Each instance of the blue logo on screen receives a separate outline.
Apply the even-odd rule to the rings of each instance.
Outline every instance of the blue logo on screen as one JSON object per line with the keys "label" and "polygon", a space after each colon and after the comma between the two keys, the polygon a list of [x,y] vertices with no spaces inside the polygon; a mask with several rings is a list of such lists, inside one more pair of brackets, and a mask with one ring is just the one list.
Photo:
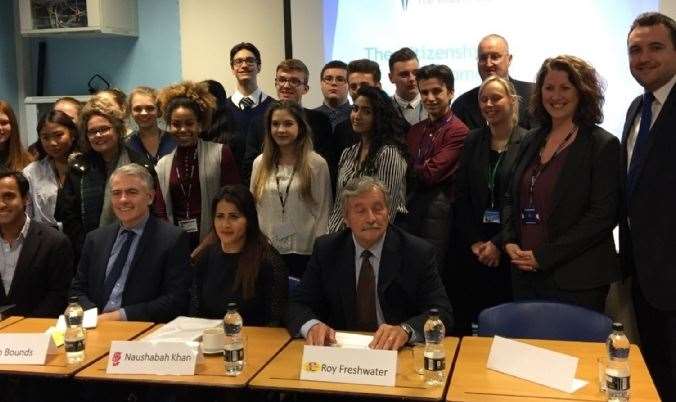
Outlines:
{"label": "blue logo on screen", "polygon": [[403,11],[406,11],[407,9],[408,4],[408,0],[401,0],[402,7]]}

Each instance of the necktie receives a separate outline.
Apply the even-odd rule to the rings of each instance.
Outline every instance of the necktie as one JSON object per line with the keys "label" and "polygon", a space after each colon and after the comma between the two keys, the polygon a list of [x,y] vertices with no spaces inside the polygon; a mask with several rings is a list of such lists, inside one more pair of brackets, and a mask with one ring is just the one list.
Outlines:
{"label": "necktie", "polygon": [[245,97],[240,100],[239,105],[242,110],[247,110],[252,108],[254,104],[254,101],[251,99],[247,97]]}
{"label": "necktie", "polygon": [[411,110],[412,110],[415,108],[411,105],[413,104],[408,103],[410,104],[407,104],[406,109]]}
{"label": "necktie", "polygon": [[652,117],[652,104],[655,98],[651,92],[646,92],[643,96],[641,119],[640,121],[639,130],[636,138],[628,172],[627,183],[627,195],[630,195],[634,189],[638,178],[638,172],[643,162],[645,155],[645,147],[648,139]]}
{"label": "necktie", "polygon": [[126,263],[131,245],[135,237],[135,233],[133,231],[123,230],[120,236],[125,236],[125,241],[120,251],[117,255],[113,266],[104,281],[104,299],[106,303],[109,300],[111,292],[120,277],[122,271],[125,264]]}
{"label": "necktie", "polygon": [[362,263],[357,285],[356,304],[356,311],[357,329],[363,331],[375,331],[377,328],[377,322],[375,297],[375,278],[374,271],[369,259],[372,255],[371,251],[365,250],[361,254]]}

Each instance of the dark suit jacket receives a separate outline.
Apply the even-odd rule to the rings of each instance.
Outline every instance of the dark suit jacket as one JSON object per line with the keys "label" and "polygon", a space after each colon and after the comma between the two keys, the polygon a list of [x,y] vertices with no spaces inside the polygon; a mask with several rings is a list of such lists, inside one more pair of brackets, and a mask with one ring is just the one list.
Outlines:
{"label": "dark suit jacket", "polygon": [[[484,213],[490,201],[490,192],[487,184],[488,171],[490,158],[491,134],[489,127],[472,130],[465,140],[459,169],[456,175],[455,184],[456,198],[455,202],[456,218],[456,227],[461,235],[462,247],[469,246],[475,242],[490,240],[500,249],[503,245],[501,232],[497,234],[491,239],[483,239],[481,235],[481,227]],[[510,186],[515,164],[519,155],[526,132],[523,128],[517,127],[510,140],[510,144],[500,164],[496,179],[498,186],[494,190],[494,197],[502,199],[505,192]],[[502,206],[502,201],[498,204]]]}
{"label": "dark suit jacket", "polygon": [[[454,112],[467,126],[470,130],[485,127],[486,123],[480,112],[478,98],[479,87],[475,87],[457,98],[451,107]],[[535,126],[528,112],[528,107],[531,95],[535,87],[533,83],[516,80],[510,77],[509,79],[512,83],[519,98],[519,125],[527,129]]]}
{"label": "dark suit jacket", "polygon": [[[616,137],[597,126],[581,127],[574,141],[569,147],[567,158],[555,186],[552,211],[548,221],[546,231],[548,237],[540,248],[533,250],[541,271],[552,272],[557,285],[562,289],[572,290],[589,289],[609,284],[621,277],[612,234],[618,218],[620,195],[619,173],[620,169],[620,143]],[[522,151],[516,166],[510,191],[505,195],[502,215],[503,221],[503,243],[519,243],[521,218],[520,203],[520,184],[525,170],[538,155],[550,128],[543,127],[529,132],[521,145]]]}
{"label": "dark suit jacket", "polygon": [[[130,266],[125,288],[122,295],[122,305],[129,321],[166,322],[186,312],[188,308],[190,283],[191,285],[189,260],[190,252],[188,238],[183,230],[150,215],[138,244]],[[111,251],[119,229],[119,224],[111,224],[92,231],[86,237],[78,269],[69,294],[80,297],[80,302],[85,309],[98,307],[101,312],[108,300],[104,300],[103,292],[106,269]]]}
{"label": "dark suit jacket", "polygon": [[[411,235],[394,226],[390,226],[385,235],[378,277],[378,295],[385,322],[392,325],[396,325],[406,322],[421,336],[429,308],[438,308],[447,330],[451,330],[453,323],[452,309],[439,275],[433,246],[421,239]],[[287,323],[290,333],[295,336],[299,333],[302,325],[312,319],[318,319],[336,330],[354,330],[356,283],[355,250],[352,232],[348,229],[321,237],[316,240],[312,255],[300,285],[290,298]]]}
{"label": "dark suit jacket", "polygon": [[[336,155],[337,150],[333,139],[331,125],[328,117],[323,113],[319,111],[304,108],[307,122],[312,132],[312,137],[314,150],[325,159],[329,167],[337,165],[337,159],[341,154]],[[264,115],[252,120],[246,140],[246,151],[242,169],[245,181],[248,185],[251,177],[253,162],[257,156],[262,153],[263,143],[265,135]]]}
{"label": "dark suit jacket", "polygon": [[32,220],[21,250],[8,295],[5,295],[4,288],[0,285],[0,305],[17,304],[14,308],[8,311],[7,314],[38,317],[56,317],[64,311],[66,304],[68,288],[73,275],[73,254],[71,245],[68,239],[64,234],[49,226]]}
{"label": "dark suit jacket", "polygon": [[[622,215],[620,221],[620,240],[623,269],[627,274],[635,271],[639,284],[646,299],[656,308],[664,310],[676,310],[676,298],[673,293],[676,288],[676,258],[673,253],[676,248],[676,157],[673,153],[676,149],[676,85],[670,92],[660,113],[650,130],[643,164],[640,168],[637,183],[631,195],[622,204]],[[638,96],[629,107],[623,133],[622,160],[622,182],[626,183],[627,172],[626,143],[627,137],[635,119],[641,112],[642,98]],[[627,217],[631,223],[631,230],[627,223]]]}

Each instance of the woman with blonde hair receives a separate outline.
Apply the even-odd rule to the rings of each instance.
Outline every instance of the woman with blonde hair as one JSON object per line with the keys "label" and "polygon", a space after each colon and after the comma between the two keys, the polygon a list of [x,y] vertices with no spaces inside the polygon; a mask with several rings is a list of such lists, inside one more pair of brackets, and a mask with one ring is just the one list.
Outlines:
{"label": "woman with blonde hair", "polygon": [[11,105],[6,101],[0,99],[0,166],[13,171],[20,171],[28,165],[33,159],[29,153],[24,149],[20,137],[18,123]]}
{"label": "woman with blonde hair", "polygon": [[211,115],[215,107],[215,98],[210,94],[207,85],[186,81],[162,89],[159,95],[159,99],[163,114],[167,120],[169,132],[173,137],[177,145],[175,150],[161,158],[156,165],[160,192],[155,199],[156,212],[187,232],[190,238],[194,257],[210,242],[216,238],[211,234],[213,218],[210,206],[212,199],[223,185],[240,183],[240,177],[230,148],[226,145],[201,140],[199,136],[204,127],[208,127]]}
{"label": "woman with blonde hair", "polygon": [[518,96],[511,82],[494,74],[484,80],[478,91],[478,100],[480,112],[487,123],[486,127],[472,130],[465,140],[459,169],[455,178],[456,201],[455,210],[459,265],[458,280],[459,286],[454,292],[457,301],[454,306],[457,316],[457,329],[470,333],[470,322],[476,323],[480,310],[510,301],[512,297],[509,257],[501,251],[503,244],[501,232],[502,228],[500,214],[504,192],[508,189],[512,173],[526,130],[518,126],[519,112]]}
{"label": "woman with blonde hair", "polygon": [[172,152],[176,147],[176,143],[172,136],[159,128],[158,120],[162,115],[159,104],[158,93],[154,88],[140,86],[133,89],[128,98],[127,108],[138,127],[138,130],[132,131],[127,140],[127,144],[138,153],[145,154],[148,159],[155,165],[156,165],[160,158]]}
{"label": "woman with blonde hair", "polygon": [[313,150],[310,128],[305,120],[303,110],[297,103],[290,101],[278,101],[272,103],[266,114],[265,121],[266,134],[264,138],[263,153],[254,160],[250,187],[257,204],[258,218],[262,230],[282,256],[292,276],[301,277],[312,252],[315,238],[328,232],[328,217],[331,205],[331,184],[327,162]]}

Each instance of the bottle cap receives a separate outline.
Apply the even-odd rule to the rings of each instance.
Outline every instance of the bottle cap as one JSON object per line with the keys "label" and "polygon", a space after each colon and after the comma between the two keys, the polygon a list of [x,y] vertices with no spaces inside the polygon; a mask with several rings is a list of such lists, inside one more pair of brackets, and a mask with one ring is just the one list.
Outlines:
{"label": "bottle cap", "polygon": [[623,324],[618,322],[614,322],[612,325],[613,332],[614,331],[619,331],[617,332],[623,331]]}
{"label": "bottle cap", "polygon": [[70,296],[68,300],[69,300],[69,303],[79,303],[79,297],[77,296]]}
{"label": "bottle cap", "polygon": [[230,310],[236,310],[237,308],[237,303],[233,302],[229,302],[228,304],[227,302],[227,309]]}
{"label": "bottle cap", "polygon": [[439,314],[439,310],[436,308],[433,308],[429,309],[429,315],[432,316],[438,316]]}

